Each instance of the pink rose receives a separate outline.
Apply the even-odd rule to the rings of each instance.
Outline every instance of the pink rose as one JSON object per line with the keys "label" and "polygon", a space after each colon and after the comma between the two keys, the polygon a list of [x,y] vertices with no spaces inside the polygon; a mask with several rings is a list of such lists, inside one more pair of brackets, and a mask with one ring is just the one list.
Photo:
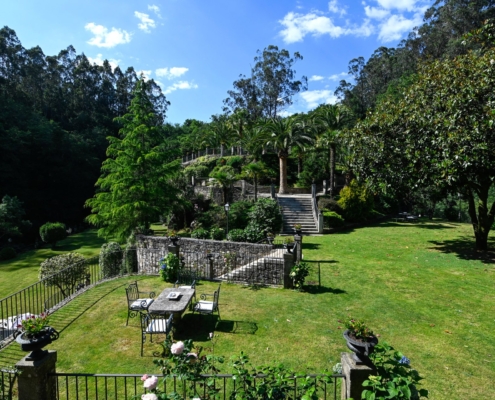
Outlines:
{"label": "pink rose", "polygon": [[151,377],[145,380],[143,386],[145,389],[152,390],[156,388],[158,384],[158,378],[155,376],[151,376]]}
{"label": "pink rose", "polygon": [[181,341],[178,342],[173,344],[172,343],[171,350],[172,354],[177,355],[183,354],[182,353],[184,349],[184,343]]}
{"label": "pink rose", "polygon": [[150,393],[146,394],[143,394],[141,398],[143,400],[158,400],[158,396],[157,398],[156,394]]}
{"label": "pink rose", "polygon": [[141,377],[141,381],[143,381],[143,382],[147,380],[149,377],[147,374],[145,374]]}

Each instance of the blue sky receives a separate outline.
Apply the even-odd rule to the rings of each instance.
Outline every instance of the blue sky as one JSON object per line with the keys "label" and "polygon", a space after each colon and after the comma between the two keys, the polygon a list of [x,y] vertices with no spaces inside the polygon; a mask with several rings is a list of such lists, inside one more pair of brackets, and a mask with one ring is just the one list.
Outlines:
{"label": "blue sky", "polygon": [[422,24],[424,11],[433,4],[433,0],[377,0],[355,1],[332,0],[328,1],[310,0],[103,0],[66,1],[58,0],[18,0],[4,2],[0,16],[0,24],[15,30],[23,46],[27,48],[39,45],[46,55],[55,55],[72,44],[78,53],[83,53],[94,62],[99,63],[106,59],[125,70],[129,65],[158,81],[171,104],[167,114],[167,122],[181,123],[189,117],[209,122],[211,115],[221,113],[222,101],[240,74],[248,75],[257,50],[272,45],[287,49],[291,54],[298,50],[304,58],[294,65],[298,77],[305,75],[309,78],[309,90],[297,95],[292,106],[285,110],[285,114],[309,111],[319,104],[335,102],[334,91],[341,79],[346,79],[349,60],[361,56],[367,58],[380,46],[395,47],[414,27]]}

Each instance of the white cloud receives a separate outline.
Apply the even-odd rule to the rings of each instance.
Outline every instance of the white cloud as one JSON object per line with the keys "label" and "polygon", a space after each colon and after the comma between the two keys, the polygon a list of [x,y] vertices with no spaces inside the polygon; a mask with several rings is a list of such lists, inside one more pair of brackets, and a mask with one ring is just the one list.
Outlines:
{"label": "white cloud", "polygon": [[193,89],[197,89],[199,85],[186,81],[179,81],[167,87],[163,93],[166,94],[172,93],[174,91],[180,89],[178,90]]}
{"label": "white cloud", "polygon": [[148,10],[152,11],[153,12],[160,18],[162,18],[162,16],[161,16],[159,7],[155,5],[148,5]]}
{"label": "white cloud", "polygon": [[341,7],[338,6],[338,1],[336,0],[332,0],[328,3],[328,7],[329,11],[335,13],[340,14],[340,16],[342,16],[346,14],[346,12],[345,8]]}
{"label": "white cloud", "polygon": [[337,98],[331,90],[314,90],[312,91],[306,91],[301,93],[300,95],[306,103],[308,109],[312,109],[323,103],[328,104],[335,104],[338,100]]}
{"label": "white cloud", "polygon": [[149,18],[149,16],[150,15],[136,11],[135,10],[134,15],[141,21],[138,25],[138,28],[143,31],[147,33],[151,32],[150,28],[155,28],[156,26],[155,22],[153,19]]}
{"label": "white cloud", "polygon": [[422,21],[422,17],[420,13],[416,13],[412,19],[408,19],[401,15],[393,15],[384,22],[380,27],[380,31],[378,37],[382,42],[388,42],[400,40],[404,33],[411,31],[415,27],[420,25]]}
{"label": "white cloud", "polygon": [[336,26],[330,18],[312,12],[307,14],[302,14],[289,12],[279,23],[285,27],[280,33],[285,43],[301,42],[306,35],[310,34],[314,36],[318,36],[326,34],[334,38],[344,35],[369,36],[373,31],[373,27],[369,24],[369,20],[365,20],[362,26],[358,27],[344,27]]}
{"label": "white cloud", "polygon": [[401,10],[414,11],[416,8],[416,4],[420,1],[416,0],[377,0],[378,4],[383,8],[389,10],[394,9]]}
{"label": "white cloud", "polygon": [[115,46],[121,44],[129,43],[131,39],[131,34],[123,30],[112,27],[111,30],[101,25],[97,25],[91,22],[85,25],[85,29],[91,32],[95,36],[86,43],[100,47],[110,48]]}
{"label": "white cloud", "polygon": [[[87,57],[91,64],[103,65],[105,59],[103,58],[102,54],[96,54],[98,55],[94,58],[90,57]],[[109,59],[108,60],[108,61],[113,70],[114,69],[118,66],[118,65],[120,61],[121,60]]]}
{"label": "white cloud", "polygon": [[329,77],[330,80],[335,81],[340,81],[342,79],[347,77],[348,75],[348,73],[344,72],[342,72],[338,74],[334,74]]}
{"label": "white cloud", "polygon": [[181,76],[186,73],[189,69],[184,67],[173,67],[171,68],[160,68],[155,71],[156,75],[160,77],[165,77],[170,80],[173,79],[177,78]]}
{"label": "white cloud", "polygon": [[309,80],[310,81],[319,81],[324,79],[324,77],[322,76],[316,75],[314,75],[310,77]]}
{"label": "white cloud", "polygon": [[384,9],[377,8],[375,7],[365,6],[365,13],[367,17],[375,19],[382,19],[389,15],[391,11]]}

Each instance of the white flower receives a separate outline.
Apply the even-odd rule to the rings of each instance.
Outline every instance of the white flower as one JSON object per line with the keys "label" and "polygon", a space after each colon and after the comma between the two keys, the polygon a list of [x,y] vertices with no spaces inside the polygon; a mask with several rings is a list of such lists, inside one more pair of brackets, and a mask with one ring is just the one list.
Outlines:
{"label": "white flower", "polygon": [[172,343],[171,350],[172,354],[177,355],[183,354],[182,353],[184,349],[184,343],[181,341],[178,342],[173,344]]}
{"label": "white flower", "polygon": [[157,398],[156,394],[152,393],[147,393],[149,394],[143,394],[141,397],[142,400],[158,400],[158,396]]}
{"label": "white flower", "polygon": [[143,387],[147,389],[152,390],[156,388],[158,384],[158,378],[155,376],[151,376],[151,377],[145,380],[143,386]]}

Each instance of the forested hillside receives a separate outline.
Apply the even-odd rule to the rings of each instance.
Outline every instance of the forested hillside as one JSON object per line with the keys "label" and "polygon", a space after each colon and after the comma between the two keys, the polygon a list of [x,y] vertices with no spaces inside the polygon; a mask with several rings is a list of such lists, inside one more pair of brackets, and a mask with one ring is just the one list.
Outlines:
{"label": "forested hillside", "polygon": [[[0,33],[0,200],[4,195],[15,196],[24,204],[26,216],[36,227],[47,221],[62,221],[69,224],[80,223],[88,212],[83,206],[85,201],[94,195],[95,189],[94,185],[100,174],[101,163],[106,157],[107,137],[117,135],[119,127],[114,118],[125,114],[131,100],[131,94],[138,77],[132,66],[123,72],[119,67],[113,69],[107,61],[101,66],[90,63],[84,54],[77,54],[72,45],[55,56],[46,56],[41,48],[24,49],[12,28],[4,27]],[[159,86],[150,81],[149,95],[158,116],[163,123],[168,103]]]}

